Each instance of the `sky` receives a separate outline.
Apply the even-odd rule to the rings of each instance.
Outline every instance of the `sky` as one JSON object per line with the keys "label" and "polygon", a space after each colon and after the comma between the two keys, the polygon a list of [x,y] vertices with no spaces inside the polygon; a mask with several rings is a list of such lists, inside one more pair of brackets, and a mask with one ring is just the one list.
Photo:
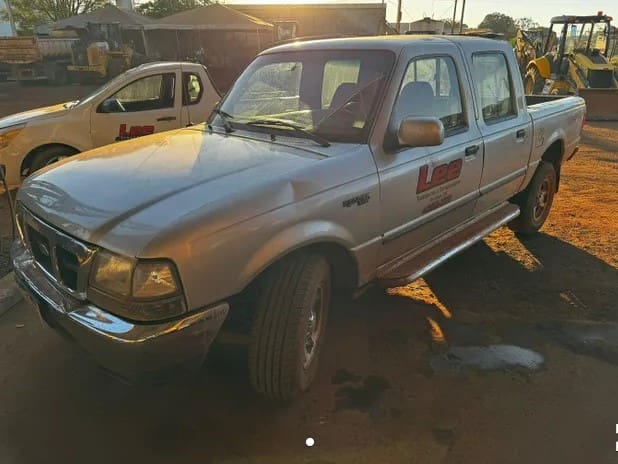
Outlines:
{"label": "sky", "polygon": [[[11,29],[9,24],[8,21],[4,21],[0,18],[0,36],[12,35],[11,34]],[[5,8],[5,4],[3,0],[0,0],[0,11],[1,11]]]}
{"label": "sky", "polygon": [[[516,18],[525,17],[531,17],[542,25],[548,25],[551,17],[564,14],[585,15],[594,15],[600,10],[607,14],[614,16],[618,23],[618,0],[596,0],[592,2],[588,0],[466,0],[466,8],[464,22],[472,27],[476,27],[483,19],[486,14],[493,12],[499,12]],[[454,0],[402,0],[402,21],[406,22],[421,19],[428,16],[437,19],[452,18],[453,12]],[[284,0],[226,0],[221,3],[323,3],[328,0]],[[384,0],[387,4],[387,20],[394,22],[396,18],[397,0]],[[367,0],[340,0],[335,3],[365,3]],[[461,5],[463,0],[458,0],[457,19],[461,14]],[[367,3],[375,3],[375,0]]]}

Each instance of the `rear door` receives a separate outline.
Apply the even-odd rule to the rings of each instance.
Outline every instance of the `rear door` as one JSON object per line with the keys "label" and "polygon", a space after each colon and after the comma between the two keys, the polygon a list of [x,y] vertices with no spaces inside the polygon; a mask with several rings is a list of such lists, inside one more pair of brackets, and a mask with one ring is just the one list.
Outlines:
{"label": "rear door", "polygon": [[180,127],[182,99],[182,91],[180,85],[180,73],[176,71],[166,71],[139,76],[112,94],[106,96],[98,105],[94,106],[91,112],[91,136],[94,147]]}
{"label": "rear door", "polygon": [[471,217],[479,192],[479,186],[482,170],[482,139],[474,117],[472,106],[467,101],[470,90],[462,55],[456,45],[432,43],[432,54],[419,56],[412,48],[406,57],[390,119],[389,127],[398,127],[401,120],[416,116],[432,116],[441,119],[445,128],[445,139],[442,146],[407,148],[392,151],[381,148],[376,151],[376,160],[380,177],[383,230],[383,251],[380,261],[386,263],[409,251],[419,247]]}
{"label": "rear door", "polygon": [[518,190],[525,175],[532,144],[532,125],[525,104],[521,79],[516,80],[513,72],[516,68],[514,57],[502,50],[473,52],[468,54],[476,98],[479,108],[478,124],[484,140],[484,164],[480,187],[481,196],[476,206],[476,212],[481,212],[512,197]]}

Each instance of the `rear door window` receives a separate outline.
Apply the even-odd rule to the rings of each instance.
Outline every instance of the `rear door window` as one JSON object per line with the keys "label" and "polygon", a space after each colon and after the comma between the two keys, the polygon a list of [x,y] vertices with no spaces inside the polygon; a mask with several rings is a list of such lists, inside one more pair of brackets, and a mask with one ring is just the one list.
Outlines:
{"label": "rear door window", "polygon": [[482,111],[483,118],[486,123],[493,123],[516,116],[517,112],[515,102],[515,95],[507,61],[505,55],[500,52],[482,53],[473,55],[472,61],[475,85],[480,104]]}
{"label": "rear door window", "polygon": [[204,88],[202,82],[200,78],[197,74],[193,73],[183,73],[183,80],[184,84],[183,89],[183,101],[185,105],[193,105],[198,104],[201,100],[203,94]]}

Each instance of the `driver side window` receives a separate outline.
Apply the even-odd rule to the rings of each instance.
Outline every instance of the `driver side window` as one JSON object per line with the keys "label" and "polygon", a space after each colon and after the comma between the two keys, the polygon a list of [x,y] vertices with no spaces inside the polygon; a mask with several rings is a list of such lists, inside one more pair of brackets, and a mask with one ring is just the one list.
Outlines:
{"label": "driver side window", "polygon": [[137,80],[129,84],[111,96],[108,100],[115,100],[118,104],[118,112],[136,112],[170,108],[174,108],[175,86],[175,73],[164,73],[145,77]]}

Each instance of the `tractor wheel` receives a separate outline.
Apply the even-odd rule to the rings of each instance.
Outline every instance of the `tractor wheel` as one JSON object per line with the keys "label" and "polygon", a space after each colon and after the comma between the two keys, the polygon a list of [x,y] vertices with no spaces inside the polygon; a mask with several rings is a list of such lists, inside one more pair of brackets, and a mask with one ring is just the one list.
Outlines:
{"label": "tractor wheel", "polygon": [[107,71],[107,78],[112,78],[117,76],[124,72],[126,66],[125,65],[124,60],[115,58],[110,60]]}
{"label": "tractor wheel", "polygon": [[525,77],[524,83],[525,91],[526,95],[531,95],[542,94],[545,83],[545,79],[542,78],[537,68],[533,66],[528,72]]}

